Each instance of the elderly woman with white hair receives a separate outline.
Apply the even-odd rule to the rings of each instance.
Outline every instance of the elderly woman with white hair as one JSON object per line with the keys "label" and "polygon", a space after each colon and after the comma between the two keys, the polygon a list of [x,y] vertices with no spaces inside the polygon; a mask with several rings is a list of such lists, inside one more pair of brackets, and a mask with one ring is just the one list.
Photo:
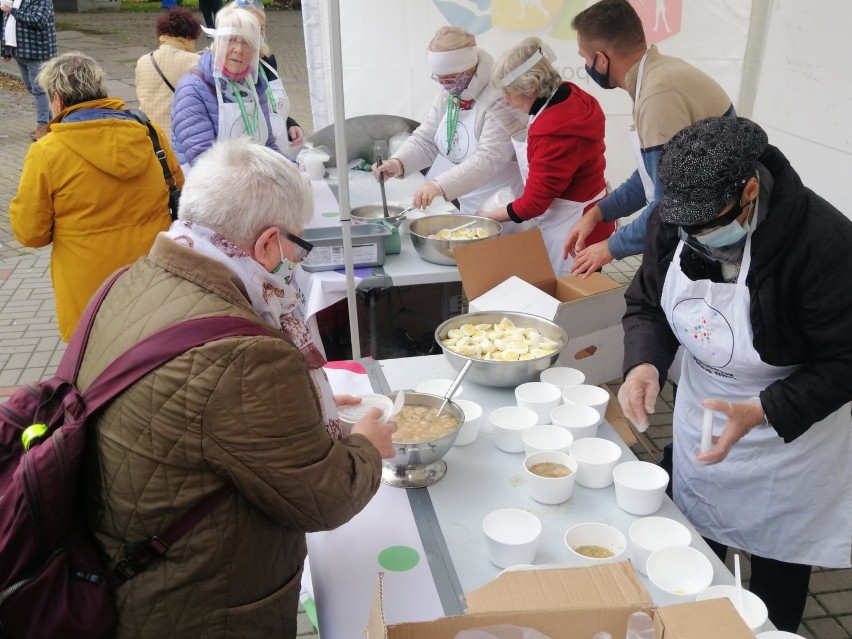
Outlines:
{"label": "elderly woman with white hair", "polygon": [[412,204],[420,208],[428,207],[436,197],[443,196],[447,201],[458,199],[462,213],[473,214],[496,191],[506,187],[514,194],[520,192],[521,181],[511,140],[512,134],[522,129],[525,119],[502,103],[500,92],[489,85],[493,61],[488,53],[477,47],[474,36],[458,27],[441,27],[429,44],[427,55],[433,79],[442,86],[422,123],[394,155],[380,166],[373,166],[373,174],[386,178],[403,176],[431,166],[427,176],[430,181],[416,191]]}
{"label": "elderly woman with white hair", "polygon": [[[586,211],[606,195],[604,145],[605,119],[601,108],[596,99],[573,83],[564,82],[552,64],[553,52],[537,37],[527,39],[505,53],[495,65],[492,75],[494,84],[502,89],[505,101],[530,119],[526,129],[512,137],[524,184],[523,194],[505,207],[479,213],[494,220],[521,223],[530,220],[541,229],[553,269],[557,276],[568,273],[574,259],[564,255],[564,243],[567,233]],[[615,224],[597,224],[592,234],[599,242],[614,232]]]}
{"label": "elderly woman with white hair", "polygon": [[193,165],[196,159],[217,140],[245,137],[280,152],[270,118],[270,106],[266,95],[268,83],[260,73],[259,54],[262,42],[260,24],[252,13],[229,6],[216,13],[216,32],[210,50],[202,53],[196,68],[182,77],[176,87],[172,110],[172,143],[179,159],[184,167]]}
{"label": "elderly woman with white hair", "polygon": [[346,437],[340,438],[333,396],[321,368],[323,361],[296,312],[297,294],[282,274],[312,248],[299,235],[313,208],[309,184],[285,156],[243,139],[218,142],[199,159],[184,188],[178,220],[167,233],[160,234],[147,257],[136,262],[112,286],[95,319],[77,382],[83,390],[120,353],[167,326],[195,317],[241,317],[267,328],[269,335],[230,337],[193,348],[140,379],[97,415],[88,443],[84,496],[89,527],[112,567],[132,548],[158,534],[205,497],[229,483],[235,490],[169,549],[168,556],[116,588],[118,622],[115,637],[295,637],[300,578],[306,551],[305,532],[332,529],[348,521],[367,504],[380,485],[381,458],[392,456],[394,423],[380,423],[381,409],[371,408]]}

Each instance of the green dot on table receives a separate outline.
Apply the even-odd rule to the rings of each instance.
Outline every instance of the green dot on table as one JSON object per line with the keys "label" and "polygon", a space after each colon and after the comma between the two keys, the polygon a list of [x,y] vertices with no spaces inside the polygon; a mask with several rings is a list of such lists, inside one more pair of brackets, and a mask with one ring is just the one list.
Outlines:
{"label": "green dot on table", "polygon": [[387,570],[400,572],[409,570],[415,567],[420,561],[420,554],[413,548],[405,546],[393,546],[384,549],[379,553],[378,560],[379,564]]}
{"label": "green dot on table", "polygon": [[338,212],[334,211],[329,211],[331,212],[327,212],[321,213],[322,217],[331,218],[335,218],[339,216]]}

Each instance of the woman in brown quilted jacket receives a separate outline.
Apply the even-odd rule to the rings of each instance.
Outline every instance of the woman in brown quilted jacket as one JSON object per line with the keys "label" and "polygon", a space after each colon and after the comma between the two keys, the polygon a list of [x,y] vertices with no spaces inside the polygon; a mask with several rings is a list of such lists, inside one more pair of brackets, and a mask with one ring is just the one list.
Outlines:
{"label": "woman in brown quilted jacket", "polygon": [[197,316],[240,316],[281,331],[280,336],[226,338],[191,350],[144,377],[110,404],[97,420],[87,459],[86,504],[89,523],[112,568],[139,543],[159,534],[204,497],[228,482],[237,490],[174,545],[163,558],[116,589],[119,620],[116,638],[294,637],[306,532],[332,529],[348,521],[366,505],[379,486],[381,456],[392,456],[391,436],[396,424],[381,424],[375,408],[342,439],[333,438],[334,400],[321,372],[322,358],[305,335],[294,311],[297,299],[282,275],[310,249],[298,235],[313,211],[309,185],[290,162],[274,151],[242,139],[217,143],[200,158],[183,191],[179,221],[158,237],[149,255],[136,262],[113,286],[97,315],[77,384],[84,390],[110,361],[138,341],[171,324]]}

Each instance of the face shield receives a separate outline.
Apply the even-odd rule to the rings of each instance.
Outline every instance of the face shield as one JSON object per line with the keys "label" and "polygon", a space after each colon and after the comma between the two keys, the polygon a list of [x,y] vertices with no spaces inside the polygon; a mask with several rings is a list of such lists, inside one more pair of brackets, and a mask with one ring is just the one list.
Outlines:
{"label": "face shield", "polygon": [[217,25],[211,51],[213,55],[213,75],[231,80],[244,80],[253,85],[258,82],[259,62],[259,55],[261,40],[259,23],[253,15],[246,11],[234,11],[228,13],[222,21],[218,19],[222,13],[217,14]]}

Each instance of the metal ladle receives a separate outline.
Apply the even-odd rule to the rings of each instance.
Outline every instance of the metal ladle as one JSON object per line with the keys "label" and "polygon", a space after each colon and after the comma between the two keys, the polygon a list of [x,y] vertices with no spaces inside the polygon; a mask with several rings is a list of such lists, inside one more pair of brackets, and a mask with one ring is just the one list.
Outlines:
{"label": "metal ladle", "polygon": [[439,416],[466,374],[472,365],[474,360],[477,356],[476,354],[467,361],[450,386],[444,396],[444,400],[440,406],[436,413],[436,417]]}
{"label": "metal ladle", "polygon": [[[384,217],[386,219],[389,217],[388,208],[385,190],[384,179],[384,174],[379,172],[379,180],[381,192],[382,201]],[[381,167],[383,161],[381,156],[377,156],[376,161],[377,167]]]}

